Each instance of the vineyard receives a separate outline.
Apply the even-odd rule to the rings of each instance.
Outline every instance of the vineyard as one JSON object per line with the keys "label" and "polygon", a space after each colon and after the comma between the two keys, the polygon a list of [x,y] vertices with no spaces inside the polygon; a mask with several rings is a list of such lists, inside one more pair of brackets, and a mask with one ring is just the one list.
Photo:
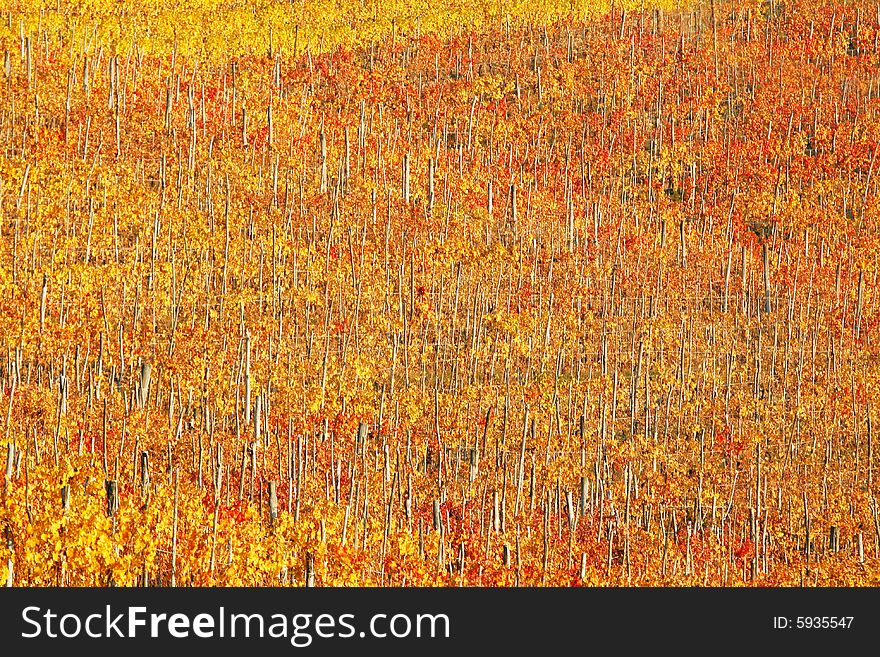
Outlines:
{"label": "vineyard", "polygon": [[174,13],[117,3],[27,1],[0,5],[0,468],[0,581],[10,586],[284,586],[875,585],[880,583],[879,463],[880,296],[877,292],[880,243],[880,5],[863,0],[564,3],[286,3],[185,0]]}

